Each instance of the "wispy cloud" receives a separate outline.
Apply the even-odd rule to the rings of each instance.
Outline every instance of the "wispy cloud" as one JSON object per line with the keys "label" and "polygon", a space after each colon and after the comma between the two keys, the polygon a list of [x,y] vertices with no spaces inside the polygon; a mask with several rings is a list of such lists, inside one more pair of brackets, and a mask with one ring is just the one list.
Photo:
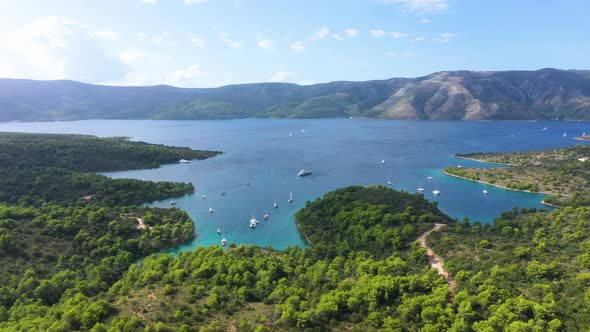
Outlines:
{"label": "wispy cloud", "polygon": [[396,4],[402,6],[406,10],[414,12],[426,13],[442,11],[449,7],[448,0],[381,0],[386,3]]}
{"label": "wispy cloud", "polygon": [[384,30],[374,29],[369,31],[372,36],[376,37],[380,37],[384,36],[386,32]]}
{"label": "wispy cloud", "polygon": [[344,29],[344,31],[345,35],[351,38],[358,36],[359,32],[357,29],[353,28],[346,28],[348,29]]}
{"label": "wispy cloud", "polygon": [[270,82],[284,82],[291,81],[296,77],[296,73],[291,71],[279,71],[271,76],[268,80]]}
{"label": "wispy cloud", "polygon": [[193,45],[200,48],[205,47],[207,45],[206,41],[198,37],[192,37],[191,40],[192,45]]}
{"label": "wispy cloud", "polygon": [[193,83],[194,79],[201,75],[201,68],[199,64],[195,64],[175,71],[165,76],[165,80],[168,84],[177,85],[183,85],[187,83]]}
{"label": "wispy cloud", "polygon": [[109,29],[102,29],[94,32],[94,36],[98,37],[99,38],[111,41],[116,41],[121,39],[121,36],[117,33]]}
{"label": "wispy cloud", "polygon": [[420,23],[424,24],[428,24],[432,22],[428,19],[422,19],[421,18]]}
{"label": "wispy cloud", "polygon": [[224,32],[220,32],[219,35],[220,40],[224,43],[227,47],[237,49],[241,48],[242,46],[240,42],[231,38]]}
{"label": "wispy cloud", "polygon": [[395,39],[403,38],[407,37],[407,35],[406,33],[398,32],[389,32],[389,35]]}
{"label": "wispy cloud", "polygon": [[271,49],[273,48],[274,44],[273,40],[269,39],[259,39],[257,43],[257,47],[264,49]]}
{"label": "wispy cloud", "polygon": [[158,0],[140,0],[140,2],[145,3],[154,4],[158,2]]}
{"label": "wispy cloud", "polygon": [[[323,26],[311,35],[310,37],[305,40],[299,40],[294,42],[289,46],[293,50],[299,52],[306,50],[310,43],[314,43],[321,40],[326,38],[326,37],[330,36],[330,28]],[[336,39],[341,38],[341,36],[337,34],[337,38],[332,33],[332,37]]]}
{"label": "wispy cloud", "polygon": [[339,41],[343,40],[343,38],[340,34],[336,33],[334,33],[332,34],[332,38],[333,38],[337,40],[341,40]]}
{"label": "wispy cloud", "polygon": [[184,0],[184,4],[187,5],[191,5],[195,3],[203,3],[209,1],[207,0]]}
{"label": "wispy cloud", "polygon": [[425,39],[425,37],[423,36],[417,36],[419,37],[415,37],[414,40],[417,41],[424,41]]}
{"label": "wispy cloud", "polygon": [[438,37],[434,38],[433,39],[434,42],[441,43],[448,43],[450,42],[457,36],[456,33],[450,32],[444,32],[446,33],[441,33]]}

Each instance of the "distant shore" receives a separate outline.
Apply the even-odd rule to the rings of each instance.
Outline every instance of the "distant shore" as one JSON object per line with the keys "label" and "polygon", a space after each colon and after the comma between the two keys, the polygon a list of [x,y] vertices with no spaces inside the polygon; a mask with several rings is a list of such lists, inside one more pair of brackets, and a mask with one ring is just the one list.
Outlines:
{"label": "distant shore", "polygon": [[[443,171],[444,174],[446,175],[465,180],[479,183],[484,184],[503,189],[520,192],[537,194],[554,195],[570,196],[572,195],[565,194],[561,194],[549,192],[532,191],[528,190],[523,190],[511,188],[479,180],[475,180],[460,176]],[[548,206],[550,204],[544,203]]]}
{"label": "distant shore", "polygon": [[474,161],[482,163],[493,164],[498,165],[513,166],[515,167],[520,165],[496,162],[492,162],[478,159],[474,158],[459,156],[455,155],[454,157],[458,159],[462,159],[467,160]]}

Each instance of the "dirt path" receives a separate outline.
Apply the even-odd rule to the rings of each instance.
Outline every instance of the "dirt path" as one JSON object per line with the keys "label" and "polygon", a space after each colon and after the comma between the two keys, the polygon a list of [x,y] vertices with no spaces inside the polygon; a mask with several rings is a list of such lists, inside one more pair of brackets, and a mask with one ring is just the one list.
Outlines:
{"label": "dirt path", "polygon": [[428,236],[433,232],[438,231],[447,225],[443,224],[436,224],[433,228],[425,232],[417,239],[419,242],[421,247],[427,249],[427,256],[431,267],[437,270],[439,275],[443,276],[447,282],[449,287],[452,293],[455,293],[456,289],[456,285],[454,280],[451,276],[448,271],[445,270],[443,266],[444,262],[440,256],[439,256],[428,246],[426,241]]}

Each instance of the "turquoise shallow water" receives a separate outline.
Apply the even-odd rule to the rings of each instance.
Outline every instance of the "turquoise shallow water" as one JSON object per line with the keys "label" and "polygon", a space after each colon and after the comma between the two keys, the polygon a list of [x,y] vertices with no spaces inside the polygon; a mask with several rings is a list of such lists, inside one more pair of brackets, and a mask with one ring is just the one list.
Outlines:
{"label": "turquoise shallow water", "polygon": [[[590,124],[581,122],[456,122],[395,121],[360,119],[302,120],[269,120],[247,119],[219,121],[126,121],[104,120],[40,123],[0,123],[0,131],[13,131],[92,134],[102,136],[130,136],[143,141],[203,149],[223,150],[225,154],[215,158],[184,164],[166,165],[157,169],[107,173],[114,178],[128,177],[149,180],[191,181],[197,188],[197,193],[176,199],[178,207],[188,212],[196,222],[198,235],[194,241],[176,250],[187,250],[199,245],[219,244],[221,237],[214,231],[220,226],[229,242],[281,248],[291,245],[305,245],[292,218],[296,211],[312,200],[331,190],[348,185],[384,184],[390,179],[394,188],[414,192],[419,185],[426,187],[426,198],[438,201],[442,211],[455,218],[469,217],[473,221],[490,222],[501,212],[515,207],[541,207],[542,195],[522,193],[500,189],[442,175],[443,168],[453,165],[488,167],[493,166],[454,158],[454,153],[520,151],[569,146],[583,143],[572,139],[576,135],[590,131]],[[255,230],[249,229],[248,222],[253,214],[261,221]],[[295,175],[302,168],[313,170],[313,176],[300,178]],[[152,203],[156,206],[170,207],[170,200]],[[430,193],[436,186],[443,193],[437,198]],[[289,192],[293,192],[295,202],[287,203]],[[264,213],[270,213],[269,221],[261,220]],[[274,201],[279,203],[278,210],[272,207]],[[488,189],[489,195],[483,195],[482,189]],[[567,138],[562,137],[563,132],[569,133]],[[209,208],[215,209],[213,214],[208,213]]]}

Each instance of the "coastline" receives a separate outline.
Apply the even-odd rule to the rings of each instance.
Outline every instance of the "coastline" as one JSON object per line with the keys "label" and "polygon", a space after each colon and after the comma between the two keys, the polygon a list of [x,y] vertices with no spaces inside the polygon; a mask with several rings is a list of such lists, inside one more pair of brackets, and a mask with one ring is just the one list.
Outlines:
{"label": "coastline", "polygon": [[294,220],[300,234],[303,235],[304,238],[308,245],[312,246],[310,247],[315,247],[313,243],[308,239],[307,235],[303,232],[302,231],[298,222],[296,218],[294,216]]}
{"label": "coastline", "polygon": [[521,166],[519,165],[505,163],[493,162],[478,159],[467,157],[459,156],[455,155],[454,157],[458,159],[468,160],[470,161],[474,161],[482,163],[498,165],[502,165],[516,167]]}
{"label": "coastline", "polygon": [[560,208],[563,206],[559,206],[548,203],[543,200],[542,199],[541,204],[554,208]]}
{"label": "coastline", "polygon": [[[541,192],[526,190],[522,190],[510,188],[503,186],[498,185],[483,181],[479,180],[475,180],[460,176],[449,173],[445,171],[442,172],[446,175],[465,180],[479,183],[484,184],[503,189],[520,192],[538,194],[551,195],[555,195],[570,196],[572,195],[566,194],[561,194],[549,192]],[[545,205],[549,205],[545,203]]]}

